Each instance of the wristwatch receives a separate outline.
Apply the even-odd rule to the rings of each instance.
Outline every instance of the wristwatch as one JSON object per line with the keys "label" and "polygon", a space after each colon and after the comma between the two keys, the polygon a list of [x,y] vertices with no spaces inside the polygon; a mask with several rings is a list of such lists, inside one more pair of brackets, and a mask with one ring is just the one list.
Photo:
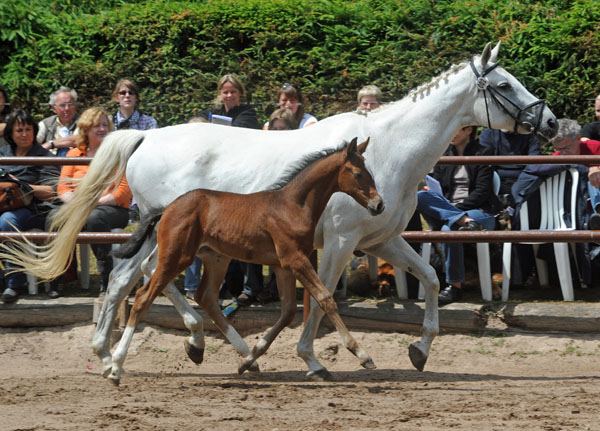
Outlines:
{"label": "wristwatch", "polygon": [[51,149],[55,149],[56,148],[53,140],[50,140],[49,142],[51,146]]}

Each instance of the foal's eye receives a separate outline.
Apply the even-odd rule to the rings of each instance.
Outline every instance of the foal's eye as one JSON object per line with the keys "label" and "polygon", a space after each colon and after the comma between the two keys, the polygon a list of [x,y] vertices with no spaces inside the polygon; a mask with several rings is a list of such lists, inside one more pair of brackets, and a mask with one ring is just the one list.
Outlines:
{"label": "foal's eye", "polygon": [[353,172],[354,177],[357,179],[359,179],[362,175],[362,173],[360,172]]}

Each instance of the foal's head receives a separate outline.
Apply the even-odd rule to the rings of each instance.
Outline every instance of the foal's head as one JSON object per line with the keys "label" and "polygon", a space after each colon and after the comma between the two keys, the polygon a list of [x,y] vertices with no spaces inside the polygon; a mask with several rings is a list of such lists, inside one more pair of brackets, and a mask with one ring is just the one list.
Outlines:
{"label": "foal's head", "polygon": [[357,147],[357,138],[354,138],[348,146],[343,151],[344,162],[339,171],[338,176],[338,184],[341,191],[346,193],[352,197],[362,206],[368,209],[371,215],[379,215],[384,209],[384,203],[376,188],[373,177],[366,168],[365,163],[365,159],[362,155],[368,146],[369,138]]}

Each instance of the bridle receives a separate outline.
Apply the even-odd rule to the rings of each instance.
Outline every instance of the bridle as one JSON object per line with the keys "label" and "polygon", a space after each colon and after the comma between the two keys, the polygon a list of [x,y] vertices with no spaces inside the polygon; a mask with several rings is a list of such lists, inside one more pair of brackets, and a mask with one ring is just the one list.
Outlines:
{"label": "bridle", "polygon": [[[541,123],[545,103],[545,99],[540,99],[522,108],[507,97],[502,94],[496,89],[490,85],[489,81],[486,75],[499,65],[495,63],[483,70],[480,75],[472,60],[469,64],[476,77],[476,85],[478,90],[484,92],[484,97],[489,128],[491,128],[490,118],[488,104],[488,94],[509,116],[515,120],[514,133],[517,133],[518,126],[521,125],[526,129],[533,134],[537,134]],[[541,108],[538,113],[535,127],[529,122],[521,120],[521,116],[527,111],[537,106],[541,104]],[[518,111],[514,115],[499,98],[503,99],[511,105]]]}

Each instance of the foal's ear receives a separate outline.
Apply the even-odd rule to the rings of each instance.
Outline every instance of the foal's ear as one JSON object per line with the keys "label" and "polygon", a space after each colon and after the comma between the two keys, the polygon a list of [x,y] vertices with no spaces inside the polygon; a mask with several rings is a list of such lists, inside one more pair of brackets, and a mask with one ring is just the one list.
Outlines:
{"label": "foal's ear", "polygon": [[482,68],[486,68],[485,67],[489,61],[491,56],[491,44],[492,43],[488,42],[485,47],[481,56],[480,60]]}
{"label": "foal's ear", "polygon": [[346,148],[346,155],[347,155],[358,152],[357,151],[357,137],[355,137],[348,145]]}
{"label": "foal's ear", "polygon": [[370,137],[368,137],[366,141],[362,142],[357,148],[358,152],[361,154],[363,154],[365,151],[370,141]]}

